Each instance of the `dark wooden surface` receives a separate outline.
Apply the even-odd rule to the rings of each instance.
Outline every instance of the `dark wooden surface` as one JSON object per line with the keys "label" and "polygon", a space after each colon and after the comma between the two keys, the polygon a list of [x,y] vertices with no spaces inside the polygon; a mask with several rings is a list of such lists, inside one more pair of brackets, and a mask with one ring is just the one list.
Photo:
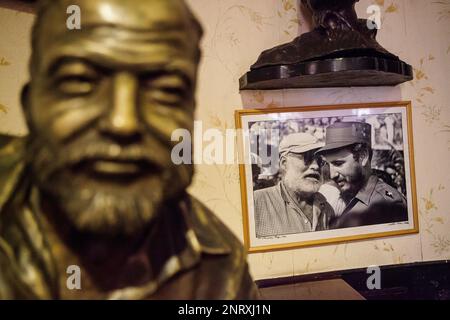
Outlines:
{"label": "dark wooden surface", "polygon": [[[363,297],[368,300],[450,300],[450,261],[446,260],[444,261],[438,261],[386,266],[381,266],[381,289],[368,290],[367,285],[367,280],[369,276],[366,268],[330,272],[283,278],[267,279],[256,281],[257,285],[266,297],[270,295],[272,298],[277,299],[274,295],[278,295],[280,299],[299,299],[298,293],[304,294],[303,289],[299,291],[295,288],[305,288],[302,284],[306,284],[306,287],[313,288],[312,283],[320,283],[319,288],[323,288],[322,285],[328,286],[329,290],[329,294],[323,293],[321,297],[318,291],[311,291],[311,295],[320,300],[328,299],[335,292],[337,286],[345,287],[336,280],[343,281],[357,292]],[[307,295],[301,299],[309,299]],[[332,282],[323,282],[332,280]],[[272,290],[267,290],[271,288],[275,288]]]}
{"label": "dark wooden surface", "polygon": [[341,279],[331,279],[333,280],[328,280],[305,282],[262,288],[260,290],[261,298],[269,300],[365,300],[363,296],[350,286],[348,283]]}
{"label": "dark wooden surface", "polygon": [[304,62],[291,65],[285,65],[273,66],[252,70],[248,72],[240,78],[240,90],[270,90],[296,88],[315,88],[338,87],[365,86],[394,86],[413,79],[413,74],[412,67],[404,62],[376,57],[370,57],[362,56],[360,57],[343,57],[339,58]]}

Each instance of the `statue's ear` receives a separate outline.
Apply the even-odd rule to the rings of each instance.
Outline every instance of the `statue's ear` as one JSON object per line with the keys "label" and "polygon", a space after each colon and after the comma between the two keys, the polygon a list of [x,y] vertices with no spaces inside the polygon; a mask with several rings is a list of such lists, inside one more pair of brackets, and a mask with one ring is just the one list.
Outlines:
{"label": "statue's ear", "polygon": [[31,113],[30,94],[30,83],[26,83],[22,89],[21,94],[21,102],[23,113],[25,117],[26,123],[29,129],[31,128]]}

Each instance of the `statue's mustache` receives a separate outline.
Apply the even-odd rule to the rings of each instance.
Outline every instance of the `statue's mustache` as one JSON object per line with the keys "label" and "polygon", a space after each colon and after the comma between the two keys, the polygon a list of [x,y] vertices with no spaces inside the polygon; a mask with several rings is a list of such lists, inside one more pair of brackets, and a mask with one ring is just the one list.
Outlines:
{"label": "statue's mustache", "polygon": [[43,145],[36,146],[33,158],[34,167],[42,178],[47,179],[54,173],[69,168],[79,167],[81,164],[99,160],[122,162],[139,163],[153,172],[159,172],[163,170],[165,166],[160,156],[161,148],[156,150],[150,146],[138,144],[127,146],[96,141],[86,143],[81,143],[74,145],[59,148],[59,150],[53,152],[47,147]]}

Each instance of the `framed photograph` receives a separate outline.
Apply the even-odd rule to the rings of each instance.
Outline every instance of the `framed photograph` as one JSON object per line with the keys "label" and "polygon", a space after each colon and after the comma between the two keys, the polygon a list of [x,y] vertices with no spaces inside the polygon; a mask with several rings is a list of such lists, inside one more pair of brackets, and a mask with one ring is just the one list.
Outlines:
{"label": "framed photograph", "polygon": [[245,244],[249,252],[259,252],[408,234],[419,232],[415,181],[411,102],[387,102],[382,103],[284,108],[236,111],[236,125],[239,130],[238,138],[240,146],[240,172]]}

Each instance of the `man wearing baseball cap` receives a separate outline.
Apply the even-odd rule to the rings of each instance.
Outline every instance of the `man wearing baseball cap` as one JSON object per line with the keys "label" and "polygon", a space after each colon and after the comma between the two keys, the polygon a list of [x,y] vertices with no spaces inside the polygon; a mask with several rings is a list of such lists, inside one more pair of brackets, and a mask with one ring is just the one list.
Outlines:
{"label": "man wearing baseball cap", "polygon": [[346,206],[341,215],[334,220],[330,221],[330,228],[342,228],[408,221],[407,205],[405,196],[372,174],[371,161],[372,157],[371,136],[371,127],[368,123],[356,122],[338,122],[326,128],[326,142],[324,147],[317,151],[316,155],[321,155],[329,165],[330,177],[337,185]]}
{"label": "man wearing baseball cap", "polygon": [[284,137],[279,146],[279,163],[281,180],[277,185],[254,192],[256,237],[260,238],[281,235],[301,233],[326,229],[328,220],[327,212],[332,209],[323,196],[317,193],[322,183],[319,161],[314,152],[325,145],[309,133],[294,133]]}

